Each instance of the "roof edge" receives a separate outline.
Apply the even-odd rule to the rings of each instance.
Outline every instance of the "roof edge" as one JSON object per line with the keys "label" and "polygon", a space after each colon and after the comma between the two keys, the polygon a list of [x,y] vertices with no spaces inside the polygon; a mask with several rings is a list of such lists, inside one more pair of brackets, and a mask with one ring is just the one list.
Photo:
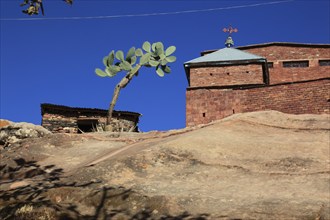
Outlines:
{"label": "roof edge", "polygon": [[[205,54],[208,56],[201,56],[197,58],[190,60],[184,63],[185,64],[199,63],[210,62],[229,62],[233,61],[234,62],[246,60],[252,60],[267,59],[264,57],[262,57],[258,55],[245,51],[235,48],[222,48],[211,53]],[[219,52],[222,57],[222,54],[220,53],[225,53],[225,56],[228,52],[232,53],[229,51],[233,51],[237,57],[237,53],[241,55],[243,54],[245,56],[242,58],[234,59],[230,59],[226,58],[217,60],[208,60],[209,57],[214,55],[215,54],[219,55]]]}
{"label": "roof edge", "polygon": [[[55,108],[60,110],[75,111],[89,111],[94,112],[92,111],[99,112],[106,112],[109,110],[95,108],[91,108],[73,107],[61,105],[52,104],[48,103],[42,103],[40,104],[41,108],[41,111],[44,112],[44,108]],[[142,114],[136,112],[124,111],[120,111],[114,110],[114,113],[129,114],[134,115],[141,116]]]}
{"label": "roof edge", "polygon": [[265,63],[268,61],[264,58],[257,58],[255,59],[240,60],[224,61],[211,61],[196,63],[184,63],[184,67],[186,68],[195,67],[214,66],[224,66],[239,65],[243,65],[261,63]]}
{"label": "roof edge", "polygon": [[[305,43],[287,42],[267,42],[269,43],[254,44],[242,46],[238,46],[234,48],[239,49],[241,50],[255,48],[273,46],[280,46],[299,47],[313,47],[320,48],[318,47],[330,48],[330,44],[314,43]],[[219,49],[212,49],[210,50],[206,50],[201,52],[201,56],[217,51]]]}

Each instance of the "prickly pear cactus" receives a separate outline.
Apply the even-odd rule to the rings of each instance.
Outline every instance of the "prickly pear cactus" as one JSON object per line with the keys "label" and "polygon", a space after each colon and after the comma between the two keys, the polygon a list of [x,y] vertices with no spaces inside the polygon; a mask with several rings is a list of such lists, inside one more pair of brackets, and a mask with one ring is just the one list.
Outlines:
{"label": "prickly pear cactus", "polygon": [[162,77],[167,73],[172,72],[168,64],[176,61],[176,57],[172,55],[176,50],[176,46],[171,46],[165,49],[162,42],[157,42],[152,44],[147,41],[143,43],[142,48],[137,48],[133,47],[129,49],[125,56],[124,52],[120,50],[116,51],[111,51],[109,55],[103,58],[104,70],[97,68],[95,71],[98,76],[103,77],[113,77],[118,73],[122,71],[129,72],[133,72],[138,70],[142,66],[155,68],[157,74]]}
{"label": "prickly pear cactus", "polygon": [[163,43],[157,42],[152,44],[147,41],[143,43],[142,48],[137,48],[133,47],[129,49],[125,56],[124,52],[120,50],[116,51],[112,50],[109,55],[103,58],[104,70],[98,69],[100,68],[95,69],[96,74],[101,77],[112,77],[121,71],[125,71],[126,73],[125,77],[116,85],[113,96],[112,100],[109,107],[105,129],[105,130],[109,131],[113,131],[110,125],[113,111],[119,95],[121,89],[126,87],[133,77],[138,75],[138,71],[142,66],[146,67],[155,68],[157,74],[162,77],[167,73],[172,72],[168,64],[176,61],[176,57],[172,55],[175,52],[176,48],[175,46],[171,46],[165,49]]}

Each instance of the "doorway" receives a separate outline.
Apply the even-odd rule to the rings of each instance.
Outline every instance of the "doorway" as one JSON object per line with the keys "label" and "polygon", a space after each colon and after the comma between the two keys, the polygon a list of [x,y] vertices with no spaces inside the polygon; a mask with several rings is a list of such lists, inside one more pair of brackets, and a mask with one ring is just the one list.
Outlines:
{"label": "doorway", "polygon": [[92,132],[97,131],[97,127],[99,123],[97,119],[78,119],[77,123],[78,127],[78,133]]}

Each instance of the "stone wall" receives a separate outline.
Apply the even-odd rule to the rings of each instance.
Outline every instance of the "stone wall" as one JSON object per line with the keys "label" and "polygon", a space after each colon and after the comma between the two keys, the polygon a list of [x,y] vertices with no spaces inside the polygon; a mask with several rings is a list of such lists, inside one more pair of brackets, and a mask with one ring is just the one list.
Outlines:
{"label": "stone wall", "polygon": [[[99,124],[95,126],[95,131],[102,130],[106,122],[106,117],[97,116],[91,117],[67,117],[62,115],[56,114],[44,114],[42,121],[42,126],[51,131],[55,133],[78,133],[82,132],[78,128],[78,121],[97,120]],[[128,120],[124,118],[114,117],[111,122],[112,127],[114,128],[113,132],[120,132],[137,131],[137,125],[134,121]]]}
{"label": "stone wall", "polygon": [[263,80],[262,65],[260,64],[248,64],[244,65],[236,65],[216,67],[206,67],[190,68],[190,87],[195,87],[216,86],[236,85],[255,84],[263,84]]}
{"label": "stone wall", "polygon": [[78,130],[77,117],[71,117],[65,116],[58,114],[53,114],[45,113],[42,118],[42,126],[49,130],[50,131],[56,133],[78,133]]}
{"label": "stone wall", "polygon": [[314,81],[282,84],[262,87],[248,88],[218,89],[198,89],[188,88],[186,92],[186,125],[191,126],[208,123],[212,121],[221,119],[236,113],[250,112],[264,110],[275,110],[292,114],[305,114],[309,113],[314,114],[321,114],[325,113],[329,114],[330,104],[330,80],[328,79]]}
{"label": "stone wall", "polygon": [[[132,121],[126,119],[120,118],[112,118],[112,120],[110,124],[112,127],[114,132],[125,132],[134,131],[138,131],[137,126],[137,124]],[[105,125],[105,122],[104,123]]]}
{"label": "stone wall", "polygon": [[305,59],[312,60],[325,59],[329,59],[330,45],[325,46],[309,45],[299,45],[291,44],[293,45],[283,43],[276,45],[277,44],[266,46],[261,45],[252,47],[254,46],[249,47],[249,46],[238,47],[238,49],[257,55],[261,56],[265,58],[269,61],[290,60],[298,60]]}
{"label": "stone wall", "polygon": [[[330,47],[324,47],[298,46],[273,45],[273,46],[245,48],[243,47],[240,49],[266,58],[268,62],[272,63],[273,67],[269,69],[270,84],[275,84],[285,82],[293,82],[310,80],[322,78],[330,77],[330,66],[320,66],[319,63],[320,60],[330,60]],[[283,67],[283,62],[287,62],[290,61],[308,61],[309,67]]]}

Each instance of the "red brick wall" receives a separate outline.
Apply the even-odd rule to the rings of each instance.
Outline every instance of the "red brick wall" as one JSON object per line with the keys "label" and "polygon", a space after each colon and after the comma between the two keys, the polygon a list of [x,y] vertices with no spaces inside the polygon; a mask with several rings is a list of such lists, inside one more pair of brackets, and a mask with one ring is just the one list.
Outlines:
{"label": "red brick wall", "polygon": [[259,47],[255,48],[249,48],[245,49],[244,47],[239,50],[241,50],[264,57],[269,61],[284,60],[292,60],[309,59],[313,60],[314,59],[329,59],[330,57],[330,48],[321,48],[313,47],[305,46],[307,47],[297,46],[272,45],[272,46]]}
{"label": "red brick wall", "polygon": [[284,82],[292,82],[310,80],[330,77],[330,66],[311,66],[311,61],[310,63],[310,67],[304,68],[298,68],[300,67],[292,68],[286,68],[282,67],[282,63],[281,61],[276,64],[274,64],[274,68],[270,68],[269,70],[270,80],[270,84],[274,84]]}
{"label": "red brick wall", "polygon": [[[330,48],[304,47],[277,45],[268,46],[262,47],[242,49],[243,50],[266,58],[268,62],[273,62],[274,68],[269,68],[270,84],[274,84],[284,82],[291,82],[309,80],[330,77],[330,66],[319,66],[319,60],[330,60]],[[305,68],[283,68],[283,61],[301,61],[304,60],[309,60],[309,67]]]}
{"label": "red brick wall", "polygon": [[330,105],[330,80],[328,79],[310,82],[306,82],[257,88],[239,90],[227,89],[187,89],[186,96],[186,125],[189,126],[208,123],[231,115],[237,113],[265,110],[277,110],[285,113],[298,114],[312,113],[313,114],[329,113]]}
{"label": "red brick wall", "polygon": [[253,84],[263,84],[262,67],[260,64],[249,64],[247,65],[226,66],[218,67],[206,67],[190,68],[190,87],[195,87],[216,86],[236,85]]}

